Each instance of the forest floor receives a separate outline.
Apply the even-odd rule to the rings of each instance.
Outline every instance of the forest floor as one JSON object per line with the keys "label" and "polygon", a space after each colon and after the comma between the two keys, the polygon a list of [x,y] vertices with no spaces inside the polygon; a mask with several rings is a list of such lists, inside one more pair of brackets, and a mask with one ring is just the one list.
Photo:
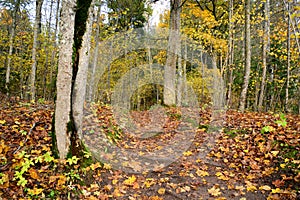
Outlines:
{"label": "forest floor", "polygon": [[[300,199],[300,117],[296,115],[288,115],[269,113],[239,112],[232,110],[227,110],[217,128],[211,128],[211,110],[200,110],[200,120],[189,144],[184,151],[178,150],[182,154],[174,159],[170,149],[162,153],[169,153],[171,160],[157,166],[152,166],[146,162],[142,163],[130,156],[126,159],[120,158],[121,169],[108,162],[81,163],[75,156],[64,160],[56,159],[51,154],[52,141],[51,137],[53,110],[53,105],[42,102],[34,104],[27,102],[6,102],[0,104],[0,199],[130,199],[156,200],[197,199],[275,199]],[[93,129],[94,126],[101,127],[108,139],[108,143],[115,144],[120,149],[130,149],[141,155],[159,150],[166,144],[172,142],[176,134],[181,134],[179,127],[182,122],[182,114],[178,108],[164,108],[167,114],[156,118],[161,119],[166,118],[161,122],[156,122],[163,124],[160,133],[147,138],[135,137],[121,130],[114,118],[110,107],[105,105],[94,105],[93,116],[98,119],[90,121],[85,127],[85,139],[88,144],[97,147],[97,129]],[[137,120],[139,126],[146,127],[151,116],[155,118],[159,113],[149,114],[149,111],[131,112],[132,118]],[[115,154],[104,149],[106,158]],[[162,158],[158,154],[152,161]],[[189,137],[188,134],[182,134],[182,138]],[[86,152],[86,157],[91,157],[90,153]],[[172,149],[176,152],[176,143]]]}

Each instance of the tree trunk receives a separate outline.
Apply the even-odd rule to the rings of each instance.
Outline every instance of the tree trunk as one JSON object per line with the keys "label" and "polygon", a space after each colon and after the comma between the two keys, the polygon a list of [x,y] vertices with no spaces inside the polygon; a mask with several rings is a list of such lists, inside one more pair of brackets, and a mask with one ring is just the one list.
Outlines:
{"label": "tree trunk", "polygon": [[170,20],[169,31],[170,29],[168,45],[167,57],[164,74],[164,104],[169,106],[177,104],[176,103],[176,64],[178,48],[178,45],[177,45],[180,40],[180,18],[181,4],[181,0],[171,0],[170,3],[171,12],[170,13]]}
{"label": "tree trunk", "polygon": [[60,158],[66,158],[71,142],[70,143],[71,132],[70,125],[71,117],[70,119],[71,109],[71,99],[72,77],[72,60],[73,50],[74,36],[75,16],[75,12],[76,0],[66,0],[62,2],[60,21],[60,27],[61,37],[59,47],[59,59],[58,63],[57,86],[57,95],[55,113],[55,129],[57,145],[57,148]]}
{"label": "tree trunk", "polygon": [[[55,115],[55,129],[57,145],[57,148],[60,158],[66,158],[68,153],[75,156],[82,157],[83,155],[83,146],[80,140],[82,115],[83,111],[83,105],[85,97],[86,83],[86,77],[88,65],[89,45],[91,30],[90,26],[91,20],[91,1],[81,0],[77,0],[77,5],[75,0],[67,0],[62,2],[61,17],[60,29],[61,33],[57,82],[57,97]],[[76,12],[75,11],[75,6],[77,7]],[[74,55],[74,60],[72,59]]]}
{"label": "tree trunk", "polygon": [[54,85],[53,76],[53,72],[56,71],[57,61],[55,60],[57,49],[57,38],[58,24],[60,5],[60,0],[57,0],[56,9],[55,26],[55,28],[53,38],[52,40],[53,44],[53,48],[51,56],[50,67],[50,81],[51,87],[50,88],[49,99],[51,98],[54,92],[54,87],[53,89],[52,85]]}
{"label": "tree trunk", "polygon": [[47,89],[47,80],[48,70],[49,52],[49,48],[51,41],[50,43],[51,37],[51,28],[52,14],[52,10],[54,1],[52,0],[50,2],[50,9],[49,18],[47,24],[47,41],[45,42],[44,49],[46,57],[45,59],[45,63],[43,77],[43,83],[42,88],[43,86],[43,98],[46,99]]}
{"label": "tree trunk", "polygon": [[177,54],[178,58],[177,60],[178,66],[177,85],[177,101],[176,105],[180,107],[182,105],[182,101],[183,85],[183,72],[182,59],[181,55],[182,57],[181,48],[181,43],[179,40],[178,45],[178,50]]}
{"label": "tree trunk", "polygon": [[233,80],[233,56],[234,58],[233,51],[233,47],[234,49],[233,42],[233,24],[232,20],[233,10],[233,0],[229,0],[229,19],[228,17],[229,23],[229,27],[228,46],[228,57],[229,75],[228,87],[227,96],[227,100],[226,104],[229,108],[230,107],[231,101],[232,90]]}
{"label": "tree trunk", "polygon": [[5,87],[7,94],[8,97],[10,94],[9,87],[10,83],[10,79],[11,63],[11,59],[13,52],[13,48],[15,36],[16,22],[17,13],[19,9],[20,5],[20,0],[17,0],[13,11],[12,22],[10,35],[9,42],[9,50],[7,62],[6,78]]}
{"label": "tree trunk", "polygon": [[94,1],[93,1],[90,6],[88,12],[88,18],[86,24],[86,30],[83,36],[82,41],[81,47],[79,51],[79,55],[78,72],[77,71],[75,82],[73,94],[73,103],[72,107],[74,120],[75,121],[76,129],[76,130],[80,140],[81,138],[82,132],[82,128],[83,110],[86,94],[87,79],[87,75],[89,63],[90,53],[90,41],[92,30],[93,19]]}
{"label": "tree trunk", "polygon": [[94,101],[93,94],[94,96],[95,82],[95,77],[96,69],[98,61],[99,45],[100,26],[100,22],[101,6],[98,7],[97,16],[96,28],[95,43],[95,47],[94,51],[93,60],[91,76],[91,80],[89,85],[89,89],[88,100],[90,101]]}
{"label": "tree trunk", "polygon": [[262,75],[262,79],[261,83],[259,99],[258,106],[258,111],[262,111],[262,108],[264,96],[266,81],[267,62],[267,57],[269,49],[270,37],[270,16],[269,11],[270,1],[268,0],[266,0],[265,5],[264,13],[265,17],[264,22],[264,29],[263,40],[262,63],[262,69],[263,67]]}
{"label": "tree trunk", "polygon": [[31,100],[34,101],[35,101],[36,90],[35,86],[35,82],[37,63],[37,58],[38,40],[38,36],[40,32],[41,16],[41,10],[43,2],[43,0],[36,0],[36,17],[34,27],[34,34],[32,52],[32,62],[30,85],[30,92]]}
{"label": "tree trunk", "polygon": [[289,97],[289,89],[290,73],[290,62],[291,58],[290,53],[290,49],[291,41],[290,43],[291,37],[291,30],[290,32],[291,24],[290,12],[291,8],[291,4],[288,0],[287,5],[288,3],[288,22],[287,39],[287,75],[286,88],[285,105],[285,111],[288,111]]}
{"label": "tree trunk", "polygon": [[251,1],[250,0],[246,0],[245,3],[245,67],[244,80],[241,93],[239,109],[242,112],[244,112],[245,108],[246,99],[250,76],[251,66],[251,44],[250,25],[250,7],[251,7],[250,3]]}

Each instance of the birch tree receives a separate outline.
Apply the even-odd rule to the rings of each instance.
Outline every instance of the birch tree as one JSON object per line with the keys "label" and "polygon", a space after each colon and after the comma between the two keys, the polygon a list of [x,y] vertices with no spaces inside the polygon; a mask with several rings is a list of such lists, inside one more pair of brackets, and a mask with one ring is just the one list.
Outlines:
{"label": "birch tree", "polygon": [[246,100],[250,76],[251,66],[251,44],[250,25],[250,14],[251,0],[246,0],[245,3],[245,65],[244,80],[240,97],[239,110],[244,113]]}
{"label": "birch tree", "polygon": [[34,101],[35,101],[35,95],[36,91],[35,86],[36,70],[37,66],[37,58],[38,40],[38,36],[41,31],[41,12],[43,1],[44,0],[36,0],[36,15],[34,27],[34,34],[32,52],[32,66],[31,71],[30,88],[30,92],[31,100]]}
{"label": "birch tree", "polygon": [[266,81],[267,63],[267,56],[269,51],[270,39],[270,8],[269,10],[270,5],[270,1],[268,0],[266,0],[264,4],[265,8],[264,9],[264,18],[265,16],[264,23],[263,44],[262,55],[262,70],[263,68],[262,75],[262,79],[261,83],[259,99],[258,106],[258,110],[261,111],[263,102],[265,89]]}
{"label": "birch tree", "polygon": [[19,9],[20,5],[20,0],[17,0],[14,6],[12,18],[12,22],[10,34],[9,43],[9,48],[7,64],[6,77],[5,88],[7,92],[7,95],[11,94],[10,93],[9,88],[10,80],[11,62],[11,58],[13,54],[13,48],[15,36],[16,23],[17,13]]}

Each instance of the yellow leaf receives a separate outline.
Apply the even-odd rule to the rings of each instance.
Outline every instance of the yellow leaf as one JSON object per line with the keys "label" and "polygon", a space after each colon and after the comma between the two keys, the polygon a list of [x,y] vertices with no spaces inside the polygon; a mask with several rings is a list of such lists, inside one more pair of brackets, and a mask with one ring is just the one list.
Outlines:
{"label": "yellow leaf", "polygon": [[145,188],[148,188],[155,184],[154,179],[152,178],[147,178],[145,182],[144,181],[144,185],[147,187]]}
{"label": "yellow leaf", "polygon": [[183,152],[183,155],[186,156],[191,156],[192,154],[192,152],[191,151],[190,151]]}
{"label": "yellow leaf", "polygon": [[135,181],[136,181],[136,177],[133,175],[127,179],[123,182],[123,184],[132,186]]}
{"label": "yellow leaf", "polygon": [[[93,171],[101,166],[99,162],[96,163],[91,165],[90,166],[90,167]],[[104,165],[105,167],[105,164]]]}
{"label": "yellow leaf", "polygon": [[105,162],[103,168],[109,170],[112,168],[110,164],[107,164]]}
{"label": "yellow leaf", "polygon": [[118,183],[118,180],[117,179],[113,179],[112,182],[113,186],[114,185]]}
{"label": "yellow leaf", "polygon": [[276,157],[278,155],[279,151],[271,151],[271,153],[274,154],[272,155]]}
{"label": "yellow leaf", "polygon": [[34,195],[38,195],[43,192],[43,191],[42,187],[41,189],[39,189],[35,187],[34,189],[28,189],[28,194],[33,196]]}
{"label": "yellow leaf", "polygon": [[157,192],[161,195],[165,194],[165,188],[160,188]]}
{"label": "yellow leaf", "polygon": [[112,185],[105,185],[104,188],[104,190],[109,191],[112,189]]}
{"label": "yellow leaf", "polygon": [[208,176],[209,176],[209,173],[206,171],[201,170],[197,169],[196,174],[201,177]]}
{"label": "yellow leaf", "polygon": [[0,120],[0,124],[2,124],[2,125],[6,123],[6,120]]}
{"label": "yellow leaf", "polygon": [[271,187],[267,185],[266,185],[259,187],[260,190],[264,190],[268,191],[271,190]]}
{"label": "yellow leaf", "polygon": [[257,190],[256,186],[252,185],[248,185],[247,187],[247,191],[253,192]]}
{"label": "yellow leaf", "polygon": [[116,188],[113,193],[113,196],[116,197],[120,197],[123,195],[119,192],[121,191],[117,188]]}
{"label": "yellow leaf", "polygon": [[283,191],[279,188],[275,188],[277,189],[272,189],[272,193],[283,193]]}
{"label": "yellow leaf", "polygon": [[212,188],[208,189],[208,193],[213,196],[216,197],[221,195],[220,188],[216,188],[214,185]]}

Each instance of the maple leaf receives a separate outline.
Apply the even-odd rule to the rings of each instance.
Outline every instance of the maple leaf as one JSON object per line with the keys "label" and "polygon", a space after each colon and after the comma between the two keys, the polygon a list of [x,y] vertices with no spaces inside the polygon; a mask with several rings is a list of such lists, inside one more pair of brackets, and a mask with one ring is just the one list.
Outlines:
{"label": "maple leaf", "polygon": [[124,180],[123,184],[127,185],[132,186],[136,180],[136,178],[133,174],[132,176],[128,178],[125,180]]}
{"label": "maple leaf", "polygon": [[165,194],[165,188],[160,188],[157,192],[161,195]]}
{"label": "maple leaf", "polygon": [[183,155],[187,157],[187,156],[191,156],[193,153],[190,151],[185,151],[187,152],[183,152]]}
{"label": "maple leaf", "polygon": [[213,188],[208,189],[208,193],[213,196],[216,197],[221,195],[220,188],[218,188],[215,186],[211,187]]}
{"label": "maple leaf", "polygon": [[206,171],[201,170],[197,169],[196,174],[201,177],[208,176],[209,176],[209,173]]}

